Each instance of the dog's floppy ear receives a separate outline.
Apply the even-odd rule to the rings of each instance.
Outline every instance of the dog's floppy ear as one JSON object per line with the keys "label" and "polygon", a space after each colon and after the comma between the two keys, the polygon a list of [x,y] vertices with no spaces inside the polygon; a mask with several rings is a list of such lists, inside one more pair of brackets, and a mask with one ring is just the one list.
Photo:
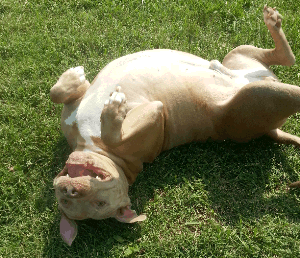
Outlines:
{"label": "dog's floppy ear", "polygon": [[146,215],[142,215],[144,214],[138,216],[136,212],[135,211],[130,209],[130,206],[126,206],[126,207],[119,208],[119,209],[116,216],[114,217],[119,221],[125,223],[136,223],[134,222],[143,221],[147,219]]}
{"label": "dog's floppy ear", "polygon": [[297,181],[292,183],[288,186],[290,187],[295,188],[300,188],[300,181]]}
{"label": "dog's floppy ear", "polygon": [[78,230],[77,224],[74,220],[70,219],[61,211],[60,231],[61,236],[64,242],[71,246],[71,245],[77,234]]}

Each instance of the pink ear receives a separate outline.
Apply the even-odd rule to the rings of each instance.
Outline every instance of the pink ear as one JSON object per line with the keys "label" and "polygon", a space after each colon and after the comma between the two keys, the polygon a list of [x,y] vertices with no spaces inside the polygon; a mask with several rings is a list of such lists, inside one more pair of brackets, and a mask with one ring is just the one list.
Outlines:
{"label": "pink ear", "polygon": [[60,224],[60,233],[63,240],[66,244],[67,243],[70,247],[77,234],[77,225],[75,221],[68,218],[67,217],[66,215],[62,213]]}
{"label": "pink ear", "polygon": [[119,221],[125,223],[134,223],[139,221],[143,221],[147,219],[146,215],[140,215],[138,216],[135,211],[130,209],[130,206],[125,206],[127,207],[120,208],[117,215],[114,217]]}

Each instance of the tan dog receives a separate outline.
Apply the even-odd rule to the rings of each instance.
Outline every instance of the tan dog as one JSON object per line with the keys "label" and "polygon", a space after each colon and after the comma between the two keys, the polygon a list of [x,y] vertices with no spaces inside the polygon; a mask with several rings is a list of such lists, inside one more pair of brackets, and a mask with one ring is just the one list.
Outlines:
{"label": "tan dog", "polygon": [[70,245],[77,234],[77,227],[75,221],[88,218],[99,219],[113,217],[122,222],[131,223],[144,220],[146,215],[138,216],[130,207],[130,200],[128,196],[128,185],[132,184],[143,167],[143,162],[151,162],[163,151],[178,145],[193,141],[220,140],[230,139],[239,142],[245,142],[266,134],[278,142],[300,146],[300,138],[279,130],[289,116],[300,110],[300,87],[280,83],[268,66],[273,65],[294,65],[295,59],[281,27],[281,16],[275,9],[264,7],[264,20],[275,42],[275,49],[259,49],[252,46],[240,46],[229,53],[224,59],[222,64],[217,61],[207,61],[191,54],[169,50],[151,50],[124,56],[108,64],[98,75],[91,84],[85,79],[83,67],[72,68],[66,71],[52,88],[50,94],[52,101],[56,103],[64,103],[61,123],[63,132],[73,150],[63,170],[54,180],[55,190],[62,216],[60,228],[64,241]]}

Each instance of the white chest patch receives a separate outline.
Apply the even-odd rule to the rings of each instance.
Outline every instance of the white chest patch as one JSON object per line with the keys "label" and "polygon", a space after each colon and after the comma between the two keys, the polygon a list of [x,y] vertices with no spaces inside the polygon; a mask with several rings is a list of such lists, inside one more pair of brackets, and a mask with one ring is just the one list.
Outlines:
{"label": "white chest patch", "polygon": [[80,133],[80,134],[84,139],[88,145],[94,145],[93,140],[92,142],[91,136],[97,137],[101,137],[101,127],[100,118],[104,102],[102,106],[92,94],[91,96],[85,97],[82,101],[78,109],[77,116],[76,114],[76,118],[78,125],[78,129]]}
{"label": "white chest patch", "polygon": [[65,121],[66,124],[72,126],[74,122],[75,124],[77,121],[76,117],[78,109],[77,107]]}
{"label": "white chest patch", "polygon": [[95,146],[92,138],[93,137],[101,138],[101,123],[100,119],[101,115],[105,102],[109,98],[109,94],[111,91],[111,87],[105,87],[105,85],[98,86],[98,83],[96,83],[90,87],[86,93],[85,97],[84,97],[79,106],[76,115],[76,120],[78,127],[79,132],[85,141],[87,145]]}

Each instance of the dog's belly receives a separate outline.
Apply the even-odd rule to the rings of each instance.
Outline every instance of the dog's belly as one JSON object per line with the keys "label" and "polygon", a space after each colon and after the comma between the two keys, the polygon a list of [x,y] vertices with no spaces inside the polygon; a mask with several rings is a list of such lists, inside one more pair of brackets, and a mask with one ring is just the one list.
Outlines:
{"label": "dog's belly", "polygon": [[90,136],[101,137],[101,126],[100,117],[104,103],[108,98],[110,93],[114,91],[117,85],[120,85],[128,100],[129,109],[147,101],[161,101],[164,105],[166,123],[165,134],[166,139],[164,149],[168,149],[177,145],[196,140],[205,141],[210,137],[215,138],[213,121],[217,104],[233,95],[243,86],[252,81],[259,80],[270,75],[268,70],[234,71],[235,77],[223,73],[222,69],[210,68],[210,62],[191,54],[170,50],[151,50],[137,53],[120,58],[107,65],[96,77],[81,103],[76,114],[79,132],[89,146],[94,144]]}

